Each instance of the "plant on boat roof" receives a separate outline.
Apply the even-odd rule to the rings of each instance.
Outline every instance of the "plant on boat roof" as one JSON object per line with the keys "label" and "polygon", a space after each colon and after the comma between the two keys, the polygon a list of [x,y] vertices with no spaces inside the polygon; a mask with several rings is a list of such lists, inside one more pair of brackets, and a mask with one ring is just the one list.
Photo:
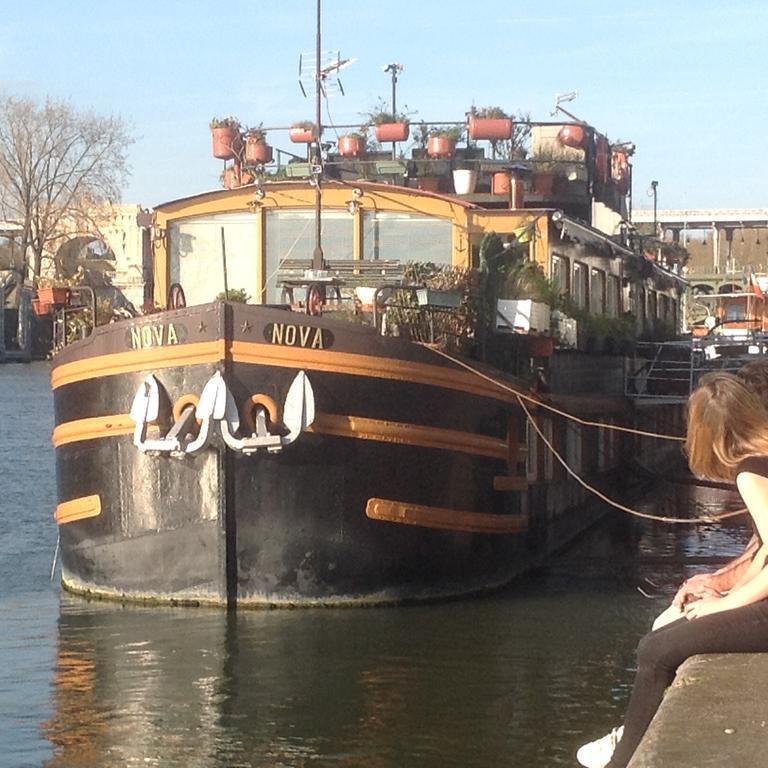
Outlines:
{"label": "plant on boat roof", "polygon": [[560,171],[565,172],[566,165],[570,163],[572,168],[574,164],[574,157],[566,151],[550,146],[545,146],[537,149],[529,155],[528,160],[531,164],[534,172],[553,172]]}
{"label": "plant on boat roof", "polygon": [[350,138],[359,139],[367,142],[368,140],[367,132],[363,130],[359,131],[355,131],[349,132],[343,134],[338,138]]}
{"label": "plant on boat roof", "polygon": [[216,296],[216,300],[219,301],[227,300],[232,302],[243,303],[248,303],[251,297],[244,289],[240,288],[239,289],[229,288],[226,292],[222,291]]}
{"label": "plant on boat roof", "polygon": [[364,126],[398,123],[410,123],[409,113],[400,111],[393,112],[383,99],[379,99],[376,105],[367,112],[362,115],[367,118]]}
{"label": "plant on boat roof", "polygon": [[240,131],[241,123],[237,118],[230,116],[229,117],[219,118],[214,117],[210,122],[210,129],[221,128],[234,128]]}
{"label": "plant on boat roof", "polygon": [[461,140],[464,132],[464,126],[438,126],[428,130],[428,137],[438,137],[456,141]]}
{"label": "plant on boat roof", "polygon": [[244,133],[246,138],[250,138],[255,140],[261,142],[266,140],[266,132],[263,128],[263,123],[261,123],[257,126],[244,128]]}
{"label": "plant on boat roof", "polygon": [[79,272],[71,277],[66,277],[58,275],[53,275],[41,276],[35,279],[35,286],[39,288],[51,288],[74,287],[82,284],[83,273]]}
{"label": "plant on boat roof", "polygon": [[477,108],[472,106],[468,114],[475,117],[483,119],[508,119],[512,117],[501,108],[497,106],[492,106]]}

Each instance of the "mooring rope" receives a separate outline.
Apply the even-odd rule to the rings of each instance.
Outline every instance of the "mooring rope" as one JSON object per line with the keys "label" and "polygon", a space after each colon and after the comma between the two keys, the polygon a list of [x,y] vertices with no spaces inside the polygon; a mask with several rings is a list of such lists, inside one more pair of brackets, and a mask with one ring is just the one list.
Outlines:
{"label": "mooring rope", "polygon": [[684,442],[685,437],[652,432],[624,426],[588,420],[562,410],[536,397],[527,394],[493,377],[486,374],[465,362],[430,344],[422,343],[424,347],[431,350],[502,389],[514,395],[519,399],[524,399],[537,406],[570,420],[585,426],[598,427],[653,438]]}
{"label": "mooring rope", "polygon": [[612,499],[595,487],[588,483],[572,469],[539,427],[525,403],[526,400],[586,426],[604,427],[645,436],[665,439],[684,440],[684,438],[666,435],[585,420],[553,407],[494,378],[432,345],[424,344],[425,347],[460,365],[487,381],[515,395],[520,406],[539,437],[549,450],[570,476],[586,490],[614,508],[636,517],[657,522],[675,524],[694,525],[714,523],[749,512],[746,508],[723,513],[689,518],[681,518],[650,514],[624,505]]}

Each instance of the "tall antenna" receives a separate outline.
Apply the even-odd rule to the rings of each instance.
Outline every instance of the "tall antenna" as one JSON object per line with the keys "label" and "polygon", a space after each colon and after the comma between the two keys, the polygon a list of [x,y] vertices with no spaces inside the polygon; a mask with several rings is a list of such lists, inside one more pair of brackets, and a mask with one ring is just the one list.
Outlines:
{"label": "tall antenna", "polygon": [[575,100],[578,95],[578,91],[571,91],[569,92],[561,93],[555,95],[555,100],[554,107],[551,113],[551,116],[556,116],[560,112],[564,114],[576,122],[583,122],[578,118],[561,106],[562,103],[566,103]]}
{"label": "tall antenna", "polygon": [[344,89],[340,79],[336,76],[339,71],[354,63],[358,59],[354,58],[341,59],[340,51],[320,51],[320,64],[317,68],[316,54],[302,53],[299,58],[299,87],[306,98],[308,87],[313,90],[315,82],[319,83],[321,94],[325,98],[338,94],[345,95]]}

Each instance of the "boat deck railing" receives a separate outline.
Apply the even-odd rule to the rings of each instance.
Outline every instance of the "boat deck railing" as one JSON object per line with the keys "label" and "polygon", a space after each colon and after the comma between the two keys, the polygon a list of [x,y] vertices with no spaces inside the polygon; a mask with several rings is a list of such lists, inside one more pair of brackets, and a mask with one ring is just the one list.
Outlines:
{"label": "boat deck railing", "polygon": [[720,334],[666,342],[638,342],[633,360],[627,371],[625,382],[625,393],[628,397],[664,401],[676,401],[687,398],[696,386],[702,375],[715,371],[735,373],[746,363],[759,359],[768,359],[768,335],[759,332],[745,331],[740,334]]}

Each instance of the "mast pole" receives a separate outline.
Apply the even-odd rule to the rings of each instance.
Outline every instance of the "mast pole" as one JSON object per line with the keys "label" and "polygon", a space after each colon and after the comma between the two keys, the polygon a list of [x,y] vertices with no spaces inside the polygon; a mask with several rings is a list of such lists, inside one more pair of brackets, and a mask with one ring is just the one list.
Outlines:
{"label": "mast pole", "polygon": [[321,112],[321,0],[316,1],[316,50],[315,73],[315,126],[316,136],[313,144],[312,171],[315,187],[315,244],[313,254],[313,262],[312,266],[314,270],[321,270],[326,267],[322,247],[321,214],[321,184],[322,168],[321,143],[322,135]]}

